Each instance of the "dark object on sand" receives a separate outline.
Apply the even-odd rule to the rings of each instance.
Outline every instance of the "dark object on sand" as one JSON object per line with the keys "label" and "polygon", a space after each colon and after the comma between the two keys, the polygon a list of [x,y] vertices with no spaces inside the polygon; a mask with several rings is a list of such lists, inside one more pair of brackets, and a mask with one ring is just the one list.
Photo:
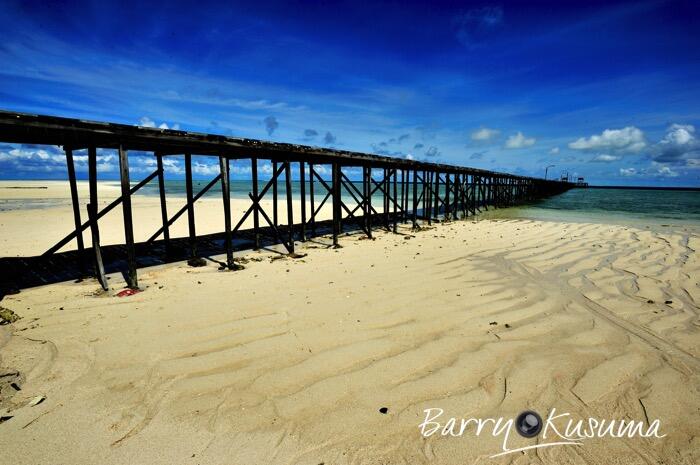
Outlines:
{"label": "dark object on sand", "polygon": [[379,412],[383,414],[387,414],[388,412],[388,408],[386,407],[381,407],[379,410]]}
{"label": "dark object on sand", "polygon": [[11,310],[0,306],[0,325],[4,325],[12,323],[20,319],[20,317]]}
{"label": "dark object on sand", "polygon": [[669,305],[673,303],[673,301],[671,300],[666,300],[665,303],[667,305]]}
{"label": "dark object on sand", "polygon": [[125,289],[116,294],[117,297],[125,297],[133,295],[142,292],[138,289],[134,289],[128,288],[130,289]]}
{"label": "dark object on sand", "polygon": [[490,325],[497,325],[497,322],[493,321],[488,324]]}
{"label": "dark object on sand", "polygon": [[193,257],[188,260],[188,265],[192,267],[201,267],[206,266],[206,260],[200,257]]}

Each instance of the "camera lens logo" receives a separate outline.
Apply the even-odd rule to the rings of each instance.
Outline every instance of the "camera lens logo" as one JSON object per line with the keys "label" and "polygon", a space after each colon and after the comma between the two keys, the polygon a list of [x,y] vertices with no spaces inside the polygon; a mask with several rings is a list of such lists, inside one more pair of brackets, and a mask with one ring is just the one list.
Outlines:
{"label": "camera lens logo", "polygon": [[515,423],[518,433],[525,438],[531,438],[538,435],[542,428],[542,420],[539,414],[533,411],[524,411],[518,415]]}

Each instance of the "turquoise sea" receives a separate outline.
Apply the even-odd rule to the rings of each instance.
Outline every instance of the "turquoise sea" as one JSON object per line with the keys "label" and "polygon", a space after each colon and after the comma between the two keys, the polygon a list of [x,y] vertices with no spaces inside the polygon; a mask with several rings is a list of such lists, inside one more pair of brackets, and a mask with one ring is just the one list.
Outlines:
{"label": "turquoise sea", "polygon": [[700,227],[700,190],[669,190],[655,189],[651,190],[630,188],[621,189],[615,188],[588,188],[586,189],[573,189],[563,194],[542,200],[523,206],[489,211],[482,218],[522,218],[538,220],[577,222],[610,223],[641,227],[648,226],[689,226]]}

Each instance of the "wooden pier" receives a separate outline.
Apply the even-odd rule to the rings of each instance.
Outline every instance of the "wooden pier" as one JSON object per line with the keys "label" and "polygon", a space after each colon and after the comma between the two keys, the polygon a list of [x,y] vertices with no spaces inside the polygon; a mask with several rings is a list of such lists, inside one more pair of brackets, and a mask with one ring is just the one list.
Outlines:
{"label": "wooden pier", "polygon": [[[483,210],[512,206],[561,193],[573,187],[572,183],[527,177],[457,166],[439,164],[346,151],[215,135],[0,111],[0,142],[62,146],[65,153],[72,200],[75,229],[42,254],[34,257],[0,258],[0,295],[19,289],[93,274],[107,291],[106,273],[122,269],[129,287],[138,288],[138,268],[164,262],[187,259],[195,265],[205,256],[226,254],[221,268],[236,269],[233,251],[281,243],[289,254],[295,254],[295,243],[315,236],[329,234],[337,247],[342,232],[357,231],[371,237],[373,229],[382,228],[397,233],[398,223],[410,223],[415,229],[426,223],[467,218]],[[131,196],[150,182],[157,182],[160,197],[162,225],[144,244],[134,242]],[[101,210],[97,210],[97,149],[114,150],[119,157],[121,196]],[[218,183],[222,188],[222,233],[213,235],[197,235],[195,224],[195,203]],[[250,205],[241,218],[232,218],[230,207],[230,163],[236,160],[250,160],[251,174]],[[186,204],[173,214],[167,211],[163,160],[167,157],[183,157],[185,166]],[[122,205],[125,244],[100,247],[100,218]],[[194,193],[192,174],[192,155],[210,156],[218,158],[219,172],[204,188]],[[85,150],[88,161],[89,202],[85,220],[80,210],[73,154]],[[129,177],[129,151],[149,152],[155,159],[155,170],[134,185]],[[171,238],[169,228],[179,217],[187,214],[189,235],[184,238]],[[279,197],[278,185],[284,181],[284,204],[288,220],[286,226],[278,222]],[[272,165],[271,178],[259,189],[259,163],[267,161]],[[319,221],[319,212],[328,201],[332,207],[332,220]],[[298,165],[298,193],[292,190],[292,164]],[[93,246],[86,248],[82,237],[89,228]],[[266,211],[260,201],[272,196],[272,212]],[[58,253],[70,241],[76,241],[77,250]],[[293,218],[295,200],[301,203],[300,219]],[[254,228],[243,230],[242,225],[252,215]],[[361,173],[361,179],[351,180],[351,173]],[[382,200],[381,208],[372,203],[379,196]],[[330,179],[324,179],[321,172],[331,172]]]}

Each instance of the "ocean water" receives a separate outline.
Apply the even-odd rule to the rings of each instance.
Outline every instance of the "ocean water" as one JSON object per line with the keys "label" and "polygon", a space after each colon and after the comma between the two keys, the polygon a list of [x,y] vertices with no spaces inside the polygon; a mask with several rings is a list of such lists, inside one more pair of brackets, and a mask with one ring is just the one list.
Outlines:
{"label": "ocean water", "polygon": [[[627,225],[638,227],[655,226],[665,227],[690,226],[700,229],[700,191],[681,190],[611,189],[588,188],[590,189],[573,189],[563,194],[538,201],[522,206],[499,209],[490,209],[478,217],[485,219],[517,218],[552,221],[607,223]],[[70,199],[20,199],[6,200],[0,198],[0,211],[14,210],[37,209],[60,205],[70,205]],[[252,183],[248,180],[231,180],[231,198],[247,199]],[[165,185],[167,197],[185,197],[186,191],[185,181],[166,181]],[[136,193],[136,195],[159,196],[158,185],[154,180]],[[315,198],[318,205],[326,194],[326,190],[319,182],[315,182]],[[220,183],[216,183],[203,197],[220,198],[221,194]],[[351,195],[343,188],[343,199],[350,208],[354,208],[355,202]],[[378,206],[382,206],[382,194],[378,190],[373,196],[372,203]],[[194,193],[204,188],[209,181],[194,181]],[[278,185],[280,201],[284,203],[285,183],[281,181]],[[293,195],[298,198],[300,183],[294,180],[291,184]],[[361,183],[353,183],[359,192],[363,191]],[[263,189],[267,181],[260,181],[259,192]],[[265,197],[270,199],[272,192],[270,188]],[[306,182],[306,192],[309,193],[309,186]],[[441,190],[444,196],[444,185]]]}
{"label": "ocean water", "polygon": [[560,195],[540,200],[524,206],[489,211],[482,218],[519,218],[552,221],[606,223],[628,225],[637,227],[654,226],[687,226],[700,227],[700,190],[671,190],[617,189],[591,188],[589,189],[573,189]]}

